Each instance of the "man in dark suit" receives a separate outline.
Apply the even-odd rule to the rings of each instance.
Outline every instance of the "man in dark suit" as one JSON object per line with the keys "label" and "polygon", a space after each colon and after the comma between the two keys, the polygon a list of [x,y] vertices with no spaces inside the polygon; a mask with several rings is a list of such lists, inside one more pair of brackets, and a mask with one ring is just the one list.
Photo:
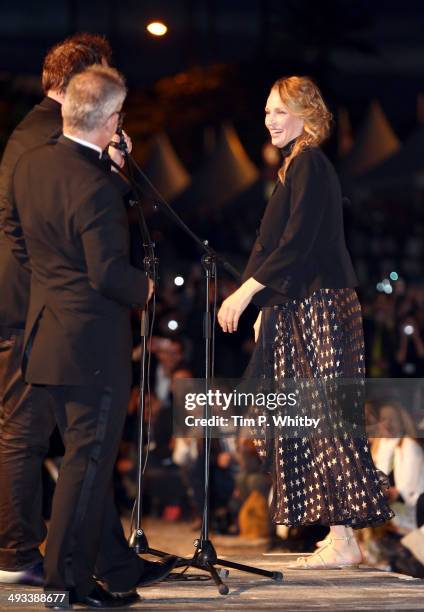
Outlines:
{"label": "man in dark suit", "polygon": [[[39,547],[47,534],[41,513],[41,467],[55,420],[42,388],[26,384],[21,374],[21,357],[24,339],[24,329],[29,297],[30,269],[26,257],[18,218],[14,217],[7,233],[5,225],[5,214],[13,206],[12,189],[12,175],[18,160],[24,152],[60,134],[62,130],[61,106],[67,85],[72,76],[92,64],[107,64],[110,60],[111,50],[106,40],[95,35],[79,34],[56,46],[47,54],[43,68],[43,86],[47,97],[33,109],[12,134],[4,154],[0,170],[0,209],[1,215],[0,238],[0,290],[2,297],[0,304],[0,491],[0,582],[27,584],[43,584],[43,565]],[[170,572],[172,563],[154,564],[143,560],[130,550],[124,537],[118,514],[113,507],[111,526],[107,537],[112,539],[99,556],[96,574],[105,579],[111,589],[121,590],[121,582],[113,569],[119,562],[128,588],[161,580]],[[119,151],[113,148],[114,159],[120,166]],[[107,580],[111,570],[115,580]]]}
{"label": "man in dark suit", "polygon": [[12,199],[12,177],[17,161],[24,152],[47,141],[51,137],[61,134],[62,127],[61,106],[67,85],[72,76],[90,65],[111,62],[111,48],[103,37],[90,34],[79,34],[68,39],[49,50],[43,63],[42,82],[45,97],[22,121],[13,132],[6,146],[0,167],[0,415],[0,554],[0,582],[40,584],[42,580],[42,558],[38,548],[47,535],[41,512],[42,487],[41,482],[41,465],[49,445],[49,439],[55,423],[54,416],[45,404],[38,388],[25,384],[21,374],[21,357],[30,286],[30,270],[19,261],[19,252],[15,247],[15,242],[8,239],[4,231],[4,214]]}
{"label": "man in dark suit", "polygon": [[46,589],[70,591],[70,601],[101,607],[122,605],[130,601],[112,596],[94,581],[93,574],[100,575],[114,591],[123,591],[136,584],[140,568],[123,549],[122,527],[118,523],[113,503],[112,474],[127,408],[131,378],[131,341],[130,308],[142,308],[152,292],[152,283],[143,272],[130,265],[127,218],[121,195],[105,169],[102,154],[115,133],[126,91],[121,75],[108,67],[92,66],[70,80],[62,108],[64,123],[63,135],[57,140],[24,154],[18,162],[14,176],[14,192],[18,220],[12,209],[6,220],[6,232],[16,239],[22,225],[23,235],[16,247],[24,263],[27,257],[31,267],[31,295],[25,331],[23,367],[26,382],[43,387],[52,404],[66,448],[55,493],[44,564]]}

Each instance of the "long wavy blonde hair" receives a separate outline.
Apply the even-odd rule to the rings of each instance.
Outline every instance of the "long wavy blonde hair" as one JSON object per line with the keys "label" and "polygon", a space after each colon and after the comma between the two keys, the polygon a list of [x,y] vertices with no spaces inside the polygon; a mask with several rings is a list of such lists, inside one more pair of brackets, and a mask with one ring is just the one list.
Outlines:
{"label": "long wavy blonde hair", "polygon": [[278,79],[274,84],[271,91],[275,89],[279,92],[281,100],[291,114],[304,120],[304,127],[302,133],[297,137],[289,155],[285,157],[283,164],[278,173],[280,180],[284,183],[288,167],[295,157],[301,153],[306,148],[320,145],[329,136],[332,123],[332,115],[327,106],[318,87],[310,77],[302,76],[292,76]]}

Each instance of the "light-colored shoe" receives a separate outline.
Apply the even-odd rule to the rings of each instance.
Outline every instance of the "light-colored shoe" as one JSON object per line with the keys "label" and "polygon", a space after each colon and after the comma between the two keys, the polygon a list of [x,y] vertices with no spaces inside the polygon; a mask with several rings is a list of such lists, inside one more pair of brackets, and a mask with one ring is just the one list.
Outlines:
{"label": "light-colored shoe", "polygon": [[354,536],[347,536],[345,537],[327,537],[316,552],[306,557],[298,557],[295,562],[289,564],[286,568],[293,569],[300,569],[304,570],[317,569],[323,569],[327,570],[332,569],[357,569],[359,566],[359,562],[354,562],[344,559],[341,553],[337,549],[333,549],[334,553],[339,556],[339,560],[327,561],[321,554],[323,550],[331,545],[333,541],[344,541],[349,542]]}
{"label": "light-colored shoe", "polygon": [[330,539],[331,539],[330,536],[328,536],[324,539],[316,542],[316,547],[319,548],[320,548],[327,545],[328,544]]}

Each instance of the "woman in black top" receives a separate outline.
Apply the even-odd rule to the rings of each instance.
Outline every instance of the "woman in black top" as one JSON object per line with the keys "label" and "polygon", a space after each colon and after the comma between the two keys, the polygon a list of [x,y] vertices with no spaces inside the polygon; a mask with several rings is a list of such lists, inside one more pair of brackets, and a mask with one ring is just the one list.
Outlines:
{"label": "woman in black top", "polygon": [[261,308],[255,327],[256,347],[248,369],[249,375],[268,380],[274,391],[296,390],[296,413],[286,407],[280,413],[320,419],[315,429],[297,424],[290,429],[257,427],[255,439],[260,455],[267,463],[273,478],[272,516],[275,523],[297,526],[320,523],[330,526],[330,534],[311,557],[297,559],[294,568],[336,568],[357,565],[362,557],[351,529],[384,522],[392,517],[381,488],[381,478],[372,461],[366,437],[354,431],[363,413],[364,352],[361,308],[354,288],[358,283],[345,242],[340,184],[333,166],[318,146],[329,135],[331,116],[315,83],[307,77],[291,77],[278,80],[271,89],[265,111],[265,122],[274,145],[281,150],[283,161],[277,185],[269,201],[239,289],[224,301],[218,314],[218,320],[224,332],[236,332],[240,315],[251,301]]}

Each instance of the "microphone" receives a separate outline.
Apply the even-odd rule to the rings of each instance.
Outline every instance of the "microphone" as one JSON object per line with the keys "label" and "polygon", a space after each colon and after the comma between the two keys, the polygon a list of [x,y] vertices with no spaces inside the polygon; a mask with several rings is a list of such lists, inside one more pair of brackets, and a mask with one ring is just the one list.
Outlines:
{"label": "microphone", "polygon": [[122,126],[118,126],[116,130],[116,134],[119,135],[119,142],[112,141],[111,140],[110,145],[124,153],[128,154],[129,152],[125,138],[123,132]]}
{"label": "microphone", "polygon": [[110,145],[124,153],[125,156],[129,155],[129,151],[127,145],[123,131],[123,124],[125,113],[119,110],[118,115],[118,120],[116,129],[116,133],[119,137],[119,142],[111,141]]}

